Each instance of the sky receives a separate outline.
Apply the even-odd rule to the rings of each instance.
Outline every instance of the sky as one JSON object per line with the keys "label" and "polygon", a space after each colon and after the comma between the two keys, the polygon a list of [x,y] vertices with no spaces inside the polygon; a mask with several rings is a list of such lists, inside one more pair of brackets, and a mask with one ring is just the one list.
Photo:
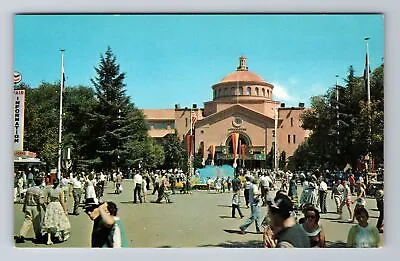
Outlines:
{"label": "sky", "polygon": [[236,70],[241,55],[246,56],[249,70],[256,73],[268,82],[274,84],[273,99],[284,102],[289,106],[297,106],[300,101],[310,106],[310,97],[325,94],[327,90],[335,85],[337,79],[342,86],[350,65],[354,67],[356,75],[362,76],[365,64],[366,44],[364,38],[368,37],[370,65],[372,70],[382,63],[384,56],[384,16],[379,14],[276,14],[184,15],[180,14],[148,15],[79,14],[73,15],[20,15],[14,16],[14,70],[22,74],[22,81],[32,87],[37,87],[42,82],[56,83],[60,81],[61,61],[60,49],[65,49],[64,64],[66,79],[65,86],[76,86],[81,85],[93,87],[89,80],[97,75],[94,68],[98,66],[101,56],[110,46],[122,71],[126,73],[125,83],[128,95],[137,107],[148,109],[161,109],[174,108],[174,104],[179,104],[183,107],[189,107],[193,104],[203,107],[204,102],[212,100],[212,86],[220,81],[223,77]]}

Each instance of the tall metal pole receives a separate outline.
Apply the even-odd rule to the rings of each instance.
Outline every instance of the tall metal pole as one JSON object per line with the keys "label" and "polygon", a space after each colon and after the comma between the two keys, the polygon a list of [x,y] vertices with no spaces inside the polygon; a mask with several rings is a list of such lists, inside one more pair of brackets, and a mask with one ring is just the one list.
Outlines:
{"label": "tall metal pole", "polygon": [[64,79],[64,49],[61,49],[61,75],[60,92],[60,96],[59,115],[59,128],[58,147],[59,147],[58,152],[58,159],[57,178],[61,180],[61,171],[62,151],[61,149],[62,145],[62,118],[63,112],[62,114],[63,104],[63,99]]}
{"label": "tall metal pole", "polygon": [[371,101],[370,98],[370,77],[369,66],[370,68],[369,61],[369,50],[368,41],[370,38],[368,37],[364,38],[364,39],[366,43],[366,67],[368,67],[364,69],[366,69],[367,85],[367,98],[368,104],[369,106]]}
{"label": "tall metal pole", "polygon": [[190,144],[189,153],[190,151],[189,156],[189,172],[188,172],[190,176],[192,169],[192,146],[193,146],[192,142],[193,142],[192,140],[193,130],[192,126],[193,124],[192,111],[193,109],[191,105],[190,112]]}
{"label": "tall metal pole", "polygon": [[[371,110],[371,105],[370,107],[371,102],[370,85],[370,74],[369,55],[369,48],[368,43],[369,37],[364,38],[364,39],[366,43],[366,69],[365,67],[366,73],[367,95],[368,114],[369,138],[368,158],[368,167],[367,171],[371,171],[370,164],[372,161],[371,149],[372,141],[371,119],[371,114],[370,116]],[[366,181],[368,184],[368,175],[366,175]]]}
{"label": "tall metal pole", "polygon": [[339,139],[340,135],[339,130],[339,92],[338,79],[339,75],[336,75],[336,102],[337,100],[336,109],[336,114],[337,122],[336,120],[337,130],[337,139],[336,143],[337,147],[337,151],[338,157],[340,153],[339,144]]}
{"label": "tall metal pole", "polygon": [[278,113],[278,107],[275,107],[274,110],[274,133],[275,131],[274,140],[274,145],[275,143],[274,150],[274,169],[276,173],[278,169],[278,141],[277,137]]}
{"label": "tall metal pole", "polygon": [[[120,171],[120,160],[119,145],[119,141],[117,144],[117,171],[118,175]],[[118,127],[120,127],[121,111],[122,113],[121,109],[118,109]],[[138,164],[139,170],[140,172],[140,163]]]}

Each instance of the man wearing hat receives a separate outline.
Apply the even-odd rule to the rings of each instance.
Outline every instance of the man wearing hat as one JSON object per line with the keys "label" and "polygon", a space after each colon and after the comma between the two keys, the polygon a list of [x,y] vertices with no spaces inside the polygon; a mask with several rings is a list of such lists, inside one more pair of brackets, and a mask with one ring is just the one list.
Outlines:
{"label": "man wearing hat", "polygon": [[268,202],[269,208],[270,222],[270,226],[272,234],[276,241],[275,247],[280,248],[306,248],[310,247],[309,243],[309,239],[304,231],[300,226],[296,224],[295,218],[290,213],[295,210],[292,202],[288,196],[282,193],[278,193],[273,201]]}

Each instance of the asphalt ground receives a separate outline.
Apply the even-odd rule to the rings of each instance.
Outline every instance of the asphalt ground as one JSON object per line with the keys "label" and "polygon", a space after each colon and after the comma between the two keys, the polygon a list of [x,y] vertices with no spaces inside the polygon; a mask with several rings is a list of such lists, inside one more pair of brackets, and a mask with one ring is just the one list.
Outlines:
{"label": "asphalt ground", "polygon": [[[190,194],[179,194],[171,195],[172,203],[150,203],[157,198],[150,191],[147,196],[147,203],[139,204],[133,204],[133,182],[125,179],[123,183],[124,191],[118,195],[113,193],[114,188],[112,182],[107,185],[104,195],[104,200],[116,202],[118,209],[118,215],[121,219],[125,228],[130,247],[141,248],[172,248],[205,247],[240,248],[262,248],[262,234],[256,234],[254,223],[249,227],[245,235],[240,234],[239,225],[250,216],[250,210],[244,206],[244,197],[241,198],[241,208],[245,218],[241,220],[238,214],[236,218],[231,218],[231,192],[219,193],[212,191],[194,191]],[[65,242],[48,246],[34,241],[32,230],[27,236],[25,243],[16,243],[15,247],[64,248],[85,248],[90,247],[90,240],[92,228],[92,222],[80,208],[80,216],[69,215],[71,226],[71,237]],[[321,214],[320,224],[324,227],[328,247],[344,247],[348,232],[352,225],[347,222],[347,209],[344,208],[344,215],[343,220],[338,219],[338,215],[333,212],[335,208],[334,201],[330,199],[330,192],[327,198],[328,214]],[[14,235],[18,234],[24,218],[22,211],[22,204],[14,204]],[[367,198],[366,207],[370,215],[369,222],[375,225],[379,214],[376,208],[376,200]],[[73,199],[69,198],[67,203],[70,213],[72,209]],[[267,213],[267,207],[262,207],[261,214],[263,218]],[[275,192],[271,191],[269,196],[273,196]]]}

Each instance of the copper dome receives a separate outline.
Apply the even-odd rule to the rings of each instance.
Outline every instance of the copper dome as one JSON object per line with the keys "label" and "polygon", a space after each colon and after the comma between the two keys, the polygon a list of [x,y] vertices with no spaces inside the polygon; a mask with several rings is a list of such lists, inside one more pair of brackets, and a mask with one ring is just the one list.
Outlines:
{"label": "copper dome", "polygon": [[251,82],[262,83],[266,83],[266,81],[258,75],[248,70],[246,57],[240,55],[239,60],[239,65],[235,71],[229,74],[222,79],[219,83],[236,82],[240,81],[241,82]]}
{"label": "copper dome", "polygon": [[220,82],[220,83],[231,82],[241,81],[252,82],[264,82],[265,84],[265,80],[255,73],[254,73],[250,71],[234,71],[223,78]]}

